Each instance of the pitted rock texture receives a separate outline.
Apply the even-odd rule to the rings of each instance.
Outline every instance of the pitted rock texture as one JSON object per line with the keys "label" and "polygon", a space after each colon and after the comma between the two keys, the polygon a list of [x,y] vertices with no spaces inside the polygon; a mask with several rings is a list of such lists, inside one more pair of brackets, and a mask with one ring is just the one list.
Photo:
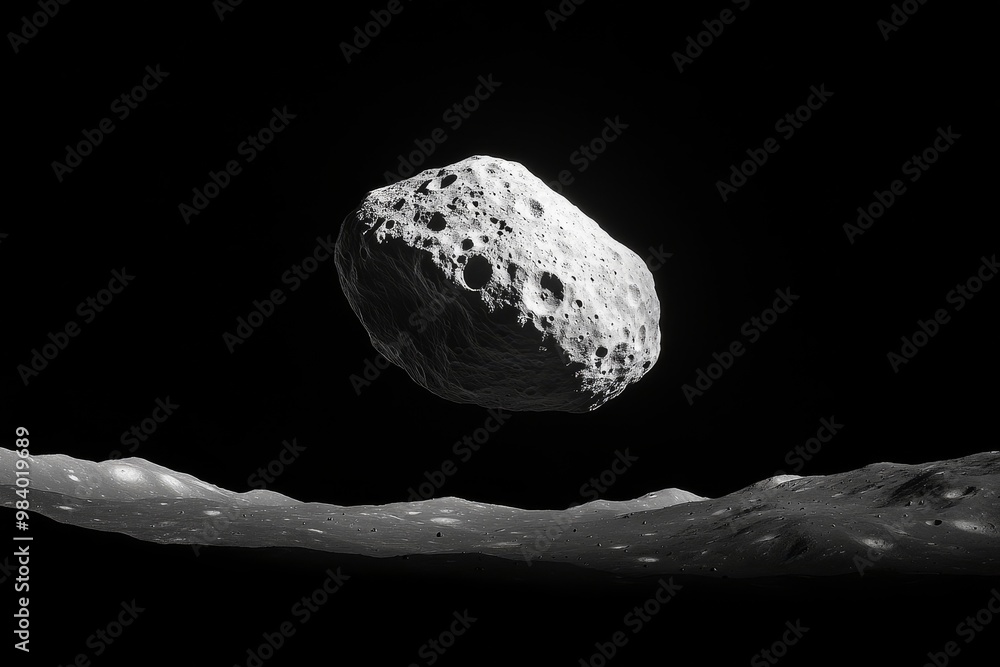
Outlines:
{"label": "pitted rock texture", "polygon": [[655,364],[660,348],[659,307],[652,276],[639,256],[610,237],[598,224],[518,163],[487,156],[474,156],[447,167],[427,170],[409,179],[370,192],[360,206],[345,219],[336,246],[335,259],[343,291],[377,349],[423,387],[448,400],[516,411],[589,411],[599,407],[637,381]]}

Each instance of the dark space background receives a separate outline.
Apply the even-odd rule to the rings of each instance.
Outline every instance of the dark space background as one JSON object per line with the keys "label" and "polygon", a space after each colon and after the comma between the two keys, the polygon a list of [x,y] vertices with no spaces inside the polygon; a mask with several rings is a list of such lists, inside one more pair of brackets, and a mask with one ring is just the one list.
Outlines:
{"label": "dark space background", "polygon": [[[601,496],[619,501],[671,486],[716,498],[791,467],[785,455],[814,435],[824,417],[845,427],[797,472],[808,476],[846,472],[874,462],[923,463],[994,449],[998,357],[994,324],[1000,283],[989,282],[958,312],[945,296],[998,250],[995,227],[996,95],[986,65],[994,50],[980,31],[996,22],[943,3],[926,3],[885,41],[876,23],[894,11],[887,2],[854,9],[825,4],[699,2],[653,9],[586,1],[553,30],[545,13],[560,6],[553,1],[512,6],[450,2],[408,3],[348,64],[340,47],[386,3],[291,4],[244,2],[220,19],[211,2],[67,4],[17,52],[7,52],[7,214],[0,228],[0,279],[5,286],[1,445],[12,449],[15,425],[31,429],[33,454],[60,453],[100,462],[122,451],[236,491],[250,490],[251,474],[276,459],[286,439],[307,448],[266,487],[297,499],[348,505],[400,502],[449,457],[459,468],[435,494],[541,510],[582,503],[581,487],[627,449],[638,461]],[[655,247],[672,254],[653,274],[662,308],[660,359],[642,381],[594,413],[516,413],[468,462],[457,462],[451,445],[484,424],[486,409],[441,401],[391,366],[357,395],[350,382],[377,354],[343,296],[332,258],[292,292],[281,276],[313,252],[319,237],[335,240],[342,219],[439,126],[448,135],[420,168],[441,167],[478,153],[519,161],[547,183],[569,169],[576,179],[562,193],[643,258]],[[189,549],[61,526],[36,515],[32,590],[38,664],[68,664],[83,651],[99,664],[185,659],[197,664],[246,665],[246,650],[288,618],[288,608],[338,564],[355,577],[266,664],[345,660],[354,652],[373,664],[429,664],[417,650],[466,607],[480,620],[440,660],[441,664],[580,664],[653,589],[538,568],[518,573],[410,566],[290,550]],[[813,629],[782,663],[863,665],[868,658],[918,664],[955,637],[955,624],[984,605],[995,582],[963,579],[903,581],[853,576],[842,581],[694,582],[611,662],[666,665],[676,659],[744,665],[798,617]],[[801,296],[692,406],[680,390],[741,335],[741,325],[770,306],[779,287]],[[221,336],[278,287],[288,299],[231,355]],[[885,357],[941,307],[952,319],[896,374]],[[99,657],[86,638],[133,598],[149,610]],[[25,387],[16,369],[71,319],[82,331]],[[907,191],[852,245],[842,227],[897,178]],[[781,148],[724,203],[715,185],[770,136]],[[244,170],[187,225],[177,208],[234,158]],[[116,128],[60,183],[51,166],[106,116]],[[680,74],[671,56],[728,7],[736,19]],[[961,138],[912,184],[901,166],[949,126]],[[75,309],[124,267],[136,279],[88,324]],[[268,123],[276,106],[296,116],[250,164],[238,155],[238,145]],[[170,74],[122,121],[109,106],[157,64]],[[502,84],[455,130],[441,116],[489,75]],[[787,140],[773,126],[821,85],[834,94]],[[180,407],[131,453],[119,439],[167,397]],[[609,117],[628,126],[583,172],[571,155],[598,135]],[[953,660],[977,665],[996,649],[1000,628],[992,626]],[[16,31],[38,5],[20,1],[5,7],[3,25]]]}

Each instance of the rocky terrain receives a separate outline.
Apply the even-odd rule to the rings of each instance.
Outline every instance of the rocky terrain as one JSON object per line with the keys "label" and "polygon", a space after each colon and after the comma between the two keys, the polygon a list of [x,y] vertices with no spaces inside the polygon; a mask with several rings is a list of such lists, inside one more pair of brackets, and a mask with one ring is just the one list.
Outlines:
{"label": "rocky terrain", "polygon": [[[97,463],[59,455],[31,456],[31,510],[60,522],[159,543],[248,547],[294,547],[378,558],[483,554],[529,566],[541,562],[631,576],[683,573],[723,578],[884,573],[931,573],[993,575],[1000,573],[1000,452],[987,452],[960,458],[917,465],[878,463],[838,475],[772,477],[720,498],[705,498],[675,488],[624,501],[599,500],[562,510],[527,510],[448,497],[414,502],[352,506],[300,502],[269,490],[235,493],[136,457]],[[0,496],[4,506],[14,507],[14,452],[0,448]]]}

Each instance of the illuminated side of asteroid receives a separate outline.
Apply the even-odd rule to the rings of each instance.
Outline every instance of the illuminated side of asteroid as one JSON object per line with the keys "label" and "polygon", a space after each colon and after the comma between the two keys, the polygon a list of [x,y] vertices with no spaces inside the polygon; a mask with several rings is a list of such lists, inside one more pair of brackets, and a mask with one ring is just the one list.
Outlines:
{"label": "illuminated side of asteroid", "polygon": [[379,352],[404,369],[420,385],[448,400],[518,411],[590,411],[606,403],[642,377],[654,364],[660,351],[659,306],[651,274],[639,256],[610,237],[596,222],[517,163],[486,156],[474,156],[444,168],[427,170],[411,178],[374,191],[344,220],[334,255],[344,293]]}

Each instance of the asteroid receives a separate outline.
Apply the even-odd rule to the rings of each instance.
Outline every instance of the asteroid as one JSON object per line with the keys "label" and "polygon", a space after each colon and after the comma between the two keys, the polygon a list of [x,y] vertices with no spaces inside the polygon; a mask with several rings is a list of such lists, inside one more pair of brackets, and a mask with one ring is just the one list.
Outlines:
{"label": "asteroid", "polygon": [[367,331],[374,347],[424,388],[449,401],[517,411],[586,412],[600,407],[648,372],[657,359],[660,347],[659,306],[652,276],[640,257],[604,232],[596,222],[518,163],[488,156],[473,156],[447,167],[426,170],[413,177],[369,192],[362,204],[345,218],[336,245],[335,260],[345,297]]}

